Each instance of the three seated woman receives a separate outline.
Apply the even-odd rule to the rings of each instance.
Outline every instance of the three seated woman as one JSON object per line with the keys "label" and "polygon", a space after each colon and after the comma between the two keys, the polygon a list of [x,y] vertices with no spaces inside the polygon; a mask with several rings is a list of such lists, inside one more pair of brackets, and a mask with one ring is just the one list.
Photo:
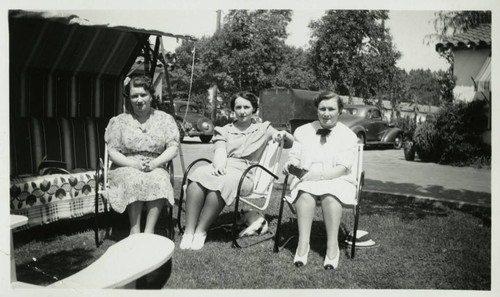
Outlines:
{"label": "three seated woman", "polygon": [[[258,123],[252,119],[258,108],[258,98],[253,93],[244,91],[231,96],[230,107],[235,112],[236,120],[222,127],[215,127],[213,142],[214,148],[213,163],[198,167],[189,175],[186,193],[186,227],[179,245],[182,250],[198,250],[204,247],[208,229],[225,207],[232,204],[235,198],[240,176],[250,166],[258,162],[268,141],[284,141],[284,148],[292,148],[283,170],[283,174],[289,174],[292,167],[301,168],[306,174],[293,179],[290,186],[291,194],[297,209],[299,241],[293,262],[298,267],[306,265],[309,251],[309,242],[316,201],[321,203],[327,234],[327,245],[324,269],[337,269],[340,254],[337,238],[343,203],[352,205],[355,195],[355,185],[349,174],[356,148],[357,137],[350,129],[338,121],[343,106],[339,95],[329,91],[321,92],[313,103],[317,109],[318,120],[297,128],[293,136],[285,131],[279,131],[272,127],[269,122]],[[165,200],[173,204],[173,189],[164,165],[176,156],[179,139],[179,133],[173,117],[150,106],[154,95],[149,79],[142,77],[133,79],[127,87],[127,112],[111,119],[105,137],[114,166],[110,173],[110,201],[113,208],[119,212],[128,211],[131,234],[140,232],[140,220],[143,207],[148,210],[145,231],[152,233]],[[253,175],[249,173],[243,183],[242,194],[248,194],[253,186]]]}

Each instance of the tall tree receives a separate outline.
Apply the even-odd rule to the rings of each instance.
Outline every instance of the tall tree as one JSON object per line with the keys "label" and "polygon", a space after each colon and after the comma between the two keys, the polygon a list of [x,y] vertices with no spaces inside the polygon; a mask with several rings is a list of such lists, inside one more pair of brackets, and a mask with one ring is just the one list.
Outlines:
{"label": "tall tree", "polygon": [[277,74],[274,78],[273,85],[299,89],[316,90],[320,88],[312,69],[310,66],[308,59],[308,50],[291,46],[285,46],[283,53],[284,59],[280,66]]}
{"label": "tall tree", "polygon": [[392,38],[384,24],[389,15],[386,11],[352,10],[329,10],[320,20],[311,22],[310,27],[313,31],[311,43],[311,66],[322,87],[332,87],[341,93],[347,92],[350,98],[357,94],[364,96],[372,96],[376,94],[380,96],[383,86],[388,84],[393,80],[396,69],[395,64],[401,54],[393,47]]}
{"label": "tall tree", "polygon": [[285,41],[287,37],[286,27],[291,20],[292,11],[287,10],[232,10],[225,16],[225,21],[220,31],[215,34],[207,45],[208,49],[201,60],[207,65],[207,69],[221,89],[229,93],[238,90],[250,90],[256,93],[261,89],[271,86],[284,58]]}
{"label": "tall tree", "polygon": [[440,105],[440,83],[438,73],[432,72],[428,68],[427,70],[419,69],[411,69],[408,75],[408,84],[410,95],[411,93],[412,102],[417,104],[436,105],[434,106]]}

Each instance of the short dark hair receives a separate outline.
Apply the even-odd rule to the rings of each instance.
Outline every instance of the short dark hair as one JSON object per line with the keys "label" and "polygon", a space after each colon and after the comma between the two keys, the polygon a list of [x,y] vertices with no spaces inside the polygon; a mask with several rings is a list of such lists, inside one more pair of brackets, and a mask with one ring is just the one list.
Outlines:
{"label": "short dark hair", "polygon": [[335,99],[337,99],[337,104],[339,109],[339,113],[341,113],[344,107],[343,102],[339,95],[331,91],[321,91],[314,100],[314,104],[317,109],[318,107],[320,102],[324,100]]}
{"label": "short dark hair", "polygon": [[234,110],[235,104],[235,100],[239,97],[248,100],[251,104],[253,108],[253,113],[256,113],[259,105],[258,102],[258,97],[254,94],[248,91],[241,91],[232,95],[230,101],[230,107],[233,112]]}
{"label": "short dark hair", "polygon": [[154,106],[155,96],[155,90],[153,86],[151,78],[147,76],[134,76],[125,87],[124,93],[125,101],[125,108],[127,112],[132,112],[132,106],[130,100],[130,91],[131,87],[136,87],[134,88],[140,87],[144,88],[145,91],[149,93],[152,98],[152,106]]}

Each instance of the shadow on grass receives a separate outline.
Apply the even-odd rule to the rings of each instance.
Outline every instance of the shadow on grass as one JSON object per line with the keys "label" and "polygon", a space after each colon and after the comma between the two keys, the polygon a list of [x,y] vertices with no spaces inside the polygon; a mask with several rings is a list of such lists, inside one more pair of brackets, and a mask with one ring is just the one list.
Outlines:
{"label": "shadow on grass", "polygon": [[397,194],[399,193],[407,195],[431,197],[441,200],[445,200],[454,201],[458,203],[462,202],[466,202],[469,204],[477,205],[487,207],[491,207],[491,193],[481,192],[466,190],[447,189],[441,186],[436,185],[425,187],[410,183],[406,183],[384,182],[377,180],[365,179],[365,189],[372,191],[379,191],[387,193],[393,193]]}
{"label": "shadow on grass", "polygon": [[[388,195],[384,193],[366,191],[363,193],[361,205],[363,209],[361,213],[369,214],[374,213],[381,214],[389,210],[398,214],[405,219],[414,219],[421,218],[426,215],[431,215],[438,216],[444,214],[451,209],[467,213],[482,220],[484,226],[491,226],[491,208],[484,203],[473,204],[459,203],[451,200],[439,200],[419,198],[414,196],[408,195],[396,194]],[[489,201],[492,199],[490,194],[469,191],[465,191],[467,196],[467,201],[475,200],[478,201],[481,199]],[[454,192],[461,192],[453,190],[445,190],[440,187],[431,187],[438,193],[442,193],[442,196],[447,195],[453,195]],[[402,187],[409,187],[416,186],[411,184],[398,184]],[[369,189],[372,190],[372,187],[364,187]],[[408,193],[408,188],[405,192]],[[459,196],[458,193],[455,197]]]}
{"label": "shadow on grass", "polygon": [[16,266],[18,280],[29,283],[38,285],[45,286],[74,274],[88,266],[94,260],[94,256],[91,250],[80,248],[76,248],[68,251],[59,251],[54,253],[50,253],[35,259],[28,263]]}

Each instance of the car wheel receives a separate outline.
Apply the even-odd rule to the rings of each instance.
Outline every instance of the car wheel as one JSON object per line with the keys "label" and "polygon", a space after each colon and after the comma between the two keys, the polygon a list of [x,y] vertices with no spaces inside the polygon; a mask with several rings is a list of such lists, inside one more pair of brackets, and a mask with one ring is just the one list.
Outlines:
{"label": "car wheel", "polygon": [[176,121],[177,127],[178,125],[179,135],[179,142],[182,142],[185,135],[185,132],[183,128],[182,127],[182,123],[180,121]]}
{"label": "car wheel", "polygon": [[365,139],[366,141],[365,136],[362,132],[358,132],[357,135],[359,145],[360,144],[366,144]]}
{"label": "car wheel", "polygon": [[202,143],[209,143],[212,138],[212,135],[201,135],[199,136]]}
{"label": "car wheel", "polygon": [[398,150],[402,148],[403,142],[403,138],[402,134],[397,134],[396,138],[394,140],[394,149],[397,149]]}

